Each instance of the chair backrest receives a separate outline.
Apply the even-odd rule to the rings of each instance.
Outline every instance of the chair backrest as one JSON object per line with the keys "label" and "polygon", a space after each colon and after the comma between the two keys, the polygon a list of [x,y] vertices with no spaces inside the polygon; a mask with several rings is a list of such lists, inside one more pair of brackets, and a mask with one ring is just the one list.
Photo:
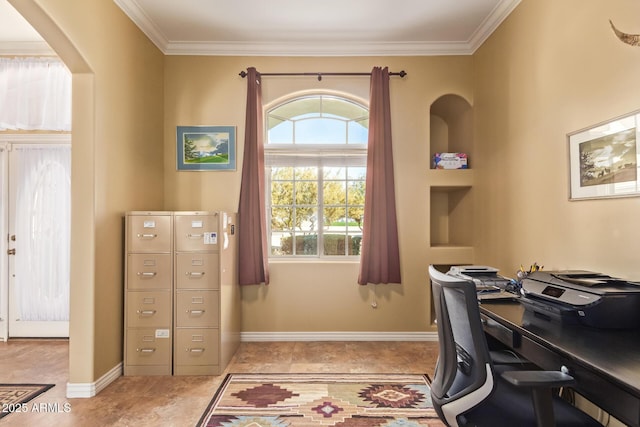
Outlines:
{"label": "chair backrest", "polygon": [[434,406],[441,418],[451,426],[457,426],[457,416],[476,406],[490,395],[494,388],[493,369],[485,336],[482,327],[475,286],[473,282],[447,275],[430,266],[429,273],[431,279],[440,348],[438,361],[431,387],[431,395]]}

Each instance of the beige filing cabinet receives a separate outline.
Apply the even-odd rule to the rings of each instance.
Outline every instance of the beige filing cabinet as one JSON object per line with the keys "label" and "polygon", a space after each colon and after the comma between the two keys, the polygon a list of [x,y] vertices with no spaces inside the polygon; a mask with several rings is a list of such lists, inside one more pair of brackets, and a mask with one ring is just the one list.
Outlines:
{"label": "beige filing cabinet", "polygon": [[124,298],[125,302],[124,359],[124,375],[172,375],[172,354],[173,242],[173,215],[169,212],[136,212],[127,212],[125,219],[125,287]]}
{"label": "beige filing cabinet", "polygon": [[240,299],[237,279],[236,216],[222,212],[174,212],[174,246],[175,250],[174,277],[174,324],[173,369],[174,375],[219,375],[226,367],[240,342]]}

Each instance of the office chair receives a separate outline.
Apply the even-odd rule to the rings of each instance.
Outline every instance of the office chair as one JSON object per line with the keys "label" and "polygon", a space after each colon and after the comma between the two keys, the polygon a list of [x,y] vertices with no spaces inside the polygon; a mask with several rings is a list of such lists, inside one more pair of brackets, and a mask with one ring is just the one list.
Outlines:
{"label": "office chair", "polygon": [[447,275],[430,266],[429,273],[431,278],[440,347],[439,356],[431,386],[431,398],[440,419],[451,427],[465,426],[510,427],[546,427],[557,426],[601,427],[601,424],[567,402],[552,394],[552,388],[568,386],[576,383],[572,377],[559,371],[542,371],[520,370],[509,365],[496,365],[492,362],[482,326],[474,282]]}

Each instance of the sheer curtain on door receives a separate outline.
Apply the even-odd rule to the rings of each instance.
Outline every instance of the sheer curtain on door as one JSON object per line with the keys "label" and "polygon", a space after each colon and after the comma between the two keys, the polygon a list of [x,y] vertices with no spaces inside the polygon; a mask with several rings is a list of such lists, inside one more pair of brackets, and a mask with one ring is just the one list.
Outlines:
{"label": "sheer curtain on door", "polygon": [[17,183],[15,228],[16,238],[15,244],[17,256],[15,261],[17,300],[22,321],[69,321],[70,209],[70,177],[71,169],[70,146],[35,146],[23,145],[14,147],[18,176],[15,177]]}

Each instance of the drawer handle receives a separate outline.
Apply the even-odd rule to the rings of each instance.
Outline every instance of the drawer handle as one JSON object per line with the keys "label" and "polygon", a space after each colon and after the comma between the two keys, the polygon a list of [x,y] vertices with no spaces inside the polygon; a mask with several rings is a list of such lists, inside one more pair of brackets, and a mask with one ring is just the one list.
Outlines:
{"label": "drawer handle", "polygon": [[185,273],[187,276],[196,277],[201,277],[205,275],[205,272],[187,272]]}
{"label": "drawer handle", "polygon": [[137,272],[138,277],[139,276],[146,277],[153,277],[157,275],[157,273],[155,272]]}
{"label": "drawer handle", "polygon": [[201,315],[205,313],[205,310],[188,310],[190,309],[186,310],[187,313],[195,315]]}
{"label": "drawer handle", "polygon": [[198,239],[203,238],[203,234],[192,234],[190,233],[186,235],[188,237],[186,238]]}
{"label": "drawer handle", "polygon": [[154,348],[141,348],[143,349],[138,348],[137,351],[137,352],[146,353],[153,353],[157,350]]}
{"label": "drawer handle", "polygon": [[156,235],[158,234],[137,234],[137,237],[141,239],[152,239],[158,236]]}
{"label": "drawer handle", "polygon": [[145,316],[151,316],[155,314],[156,312],[156,310],[137,310],[137,313],[142,315]]}
{"label": "drawer handle", "polygon": [[206,350],[203,348],[186,348],[185,350],[186,352],[197,353],[202,353]]}

